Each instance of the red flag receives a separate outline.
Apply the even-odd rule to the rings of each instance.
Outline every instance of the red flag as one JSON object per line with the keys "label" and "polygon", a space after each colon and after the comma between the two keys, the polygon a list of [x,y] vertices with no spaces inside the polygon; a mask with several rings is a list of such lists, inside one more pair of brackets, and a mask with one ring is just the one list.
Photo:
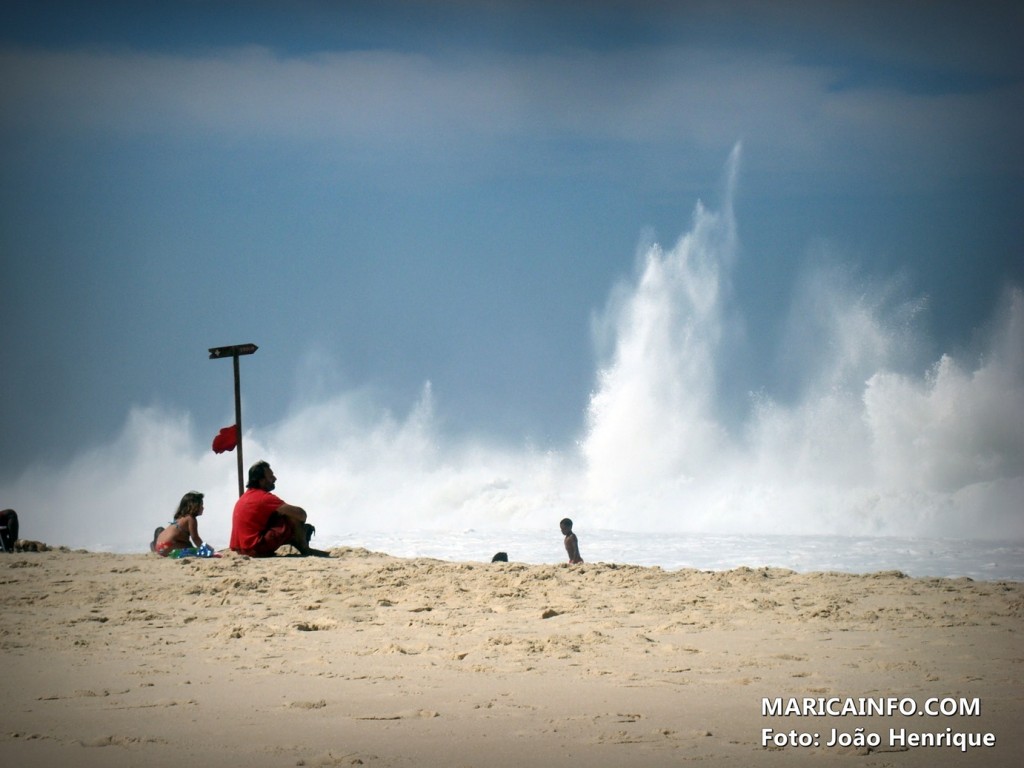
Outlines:
{"label": "red flag", "polygon": [[234,450],[238,443],[238,438],[237,425],[231,425],[220,430],[218,434],[214,437],[212,444],[213,451],[218,454],[228,451]]}

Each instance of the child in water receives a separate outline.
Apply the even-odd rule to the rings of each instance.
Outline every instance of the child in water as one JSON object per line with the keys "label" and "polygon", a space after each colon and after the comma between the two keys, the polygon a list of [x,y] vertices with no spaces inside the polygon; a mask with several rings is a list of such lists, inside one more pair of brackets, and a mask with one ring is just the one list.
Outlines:
{"label": "child in water", "polygon": [[560,521],[560,526],[561,532],[564,536],[564,543],[570,564],[582,564],[583,561],[580,555],[577,538],[572,529],[572,519],[566,518]]}
{"label": "child in water", "polygon": [[157,530],[151,548],[158,554],[165,557],[184,557],[193,556],[208,557],[215,556],[211,547],[204,543],[198,532],[197,518],[204,512],[203,494],[196,491],[190,491],[183,496],[175,513],[173,521],[165,528]]}

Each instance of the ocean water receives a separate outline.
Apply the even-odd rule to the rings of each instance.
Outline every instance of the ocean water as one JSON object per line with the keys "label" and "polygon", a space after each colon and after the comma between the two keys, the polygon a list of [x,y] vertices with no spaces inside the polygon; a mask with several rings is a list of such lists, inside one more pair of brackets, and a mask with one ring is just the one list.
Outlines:
{"label": "ocean water", "polygon": [[[987,581],[1024,581],[1024,542],[959,541],[933,538],[779,535],[640,533],[599,529],[591,531],[577,530],[584,561],[660,567],[664,569],[726,570],[739,567],[780,567],[804,573],[830,571],[860,574],[897,570],[914,577],[968,578]],[[483,531],[471,529],[456,533],[408,530],[351,533],[338,537],[318,537],[314,543],[321,547],[347,546],[364,548],[403,557],[422,557],[457,562],[489,562],[497,551],[506,551],[511,561],[535,564],[566,562],[561,535],[558,530]]]}

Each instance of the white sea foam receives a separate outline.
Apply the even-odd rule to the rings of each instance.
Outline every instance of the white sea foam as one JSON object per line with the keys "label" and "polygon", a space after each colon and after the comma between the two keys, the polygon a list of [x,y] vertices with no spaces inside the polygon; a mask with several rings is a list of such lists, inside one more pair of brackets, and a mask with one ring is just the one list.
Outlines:
{"label": "white sea foam", "polygon": [[[739,247],[731,202],[739,149],[730,158],[728,191],[720,211],[697,205],[690,230],[669,250],[653,244],[641,253],[634,278],[613,289],[607,308],[594,320],[600,355],[594,389],[577,444],[547,451],[444,433],[434,415],[434,394],[429,384],[405,416],[382,411],[366,391],[337,392],[300,403],[278,424],[250,426],[244,435],[246,462],[265,457],[276,467],[282,497],[307,508],[326,542],[367,544],[400,554],[470,554],[454,531],[487,530],[471,557],[480,558],[521,534],[530,541],[520,559],[542,562],[551,555],[544,537],[567,515],[585,530],[617,533],[590,538],[592,557],[669,566],[715,567],[732,564],[901,569],[946,575],[982,574],[996,551],[964,544],[972,564],[918,556],[915,541],[1024,540],[1024,293],[1011,287],[994,317],[988,346],[976,361],[947,353],[915,372],[905,361],[920,359],[927,346],[914,325],[923,302],[890,286],[855,286],[835,267],[816,268],[803,277],[792,299],[792,322],[777,351],[795,373],[786,395],[760,388],[740,413],[722,394],[723,362],[740,354],[742,307],[735,305],[730,285]],[[121,434],[112,443],[85,452],[66,468],[35,467],[2,490],[4,504],[20,510],[25,536],[78,547],[130,552],[143,549],[153,526],[166,522],[183,491],[196,487],[208,495],[201,530],[215,546],[227,543],[236,484],[234,456],[209,453],[210,424],[198,431],[187,414],[133,407]],[[867,556],[869,549],[847,537],[889,537],[885,562]],[[950,544],[928,544],[928,551],[952,552]],[[409,545],[409,530],[431,545]],[[763,542],[774,542],[757,560]]]}

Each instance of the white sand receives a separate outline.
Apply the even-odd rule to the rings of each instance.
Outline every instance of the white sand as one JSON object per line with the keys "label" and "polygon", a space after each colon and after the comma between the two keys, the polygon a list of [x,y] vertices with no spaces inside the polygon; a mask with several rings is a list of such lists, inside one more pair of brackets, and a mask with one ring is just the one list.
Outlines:
{"label": "white sand", "polygon": [[[1024,584],[906,578],[894,573],[861,576],[744,569],[714,573],[609,565],[460,564],[403,559],[340,548],[328,559],[224,557],[220,559],[171,561],[151,555],[114,555],[61,551],[0,555],[3,723],[0,742],[4,765],[16,766],[488,766],[795,766],[829,763],[846,766],[1024,765]],[[981,716],[765,717],[763,698],[832,698],[906,699],[923,708],[930,698],[977,701]],[[994,734],[993,747],[904,747],[890,743],[890,728],[913,733]],[[818,746],[762,746],[764,728],[818,735]],[[833,728],[853,734],[858,727],[880,738],[875,748],[825,746]]]}

